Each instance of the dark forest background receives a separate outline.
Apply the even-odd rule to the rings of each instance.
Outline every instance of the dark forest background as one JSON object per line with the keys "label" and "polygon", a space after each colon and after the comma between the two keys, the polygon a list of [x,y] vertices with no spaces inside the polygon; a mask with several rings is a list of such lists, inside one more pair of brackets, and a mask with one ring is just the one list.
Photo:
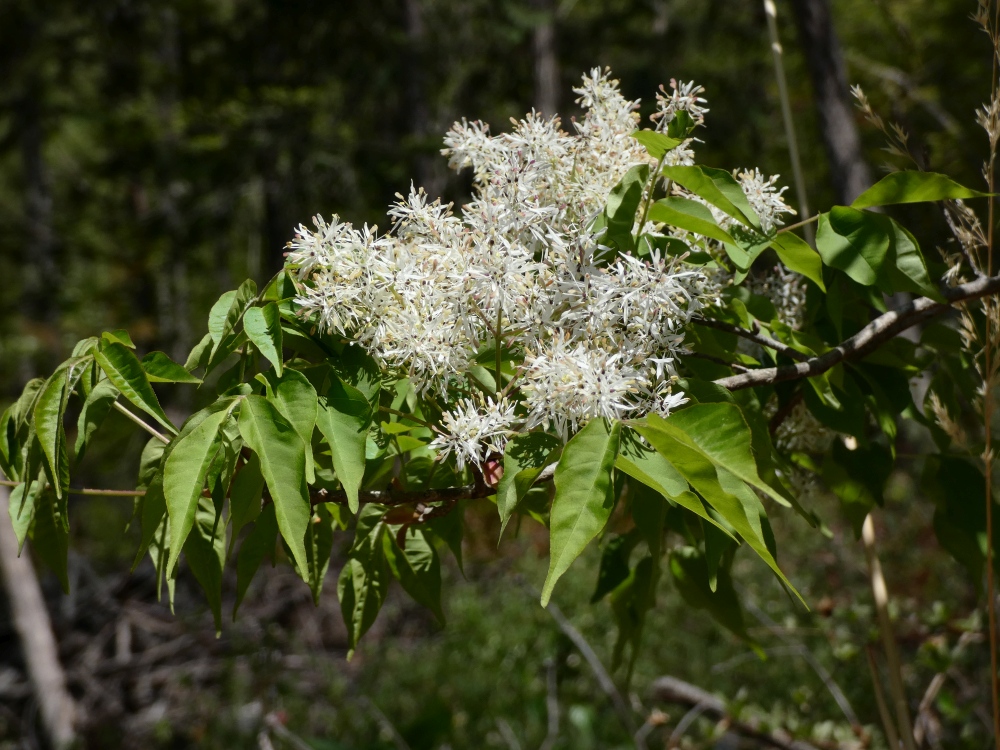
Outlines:
{"label": "dark forest background", "polygon": [[[413,181],[447,200],[462,201],[470,189],[469,175],[451,173],[438,153],[445,130],[459,117],[486,120],[497,133],[532,107],[570,119],[578,111],[571,88],[587,68],[610,66],[626,94],[650,106],[658,84],[693,79],[706,87],[710,109],[698,160],[717,168],[757,167],[793,183],[764,7],[758,0],[460,0],[0,0],[0,398],[8,402],[28,380],[65,358],[79,338],[126,326],[141,351],[161,349],[180,362],[202,335],[210,303],[249,276],[262,283],[281,267],[284,243],[317,213],[385,225],[384,208]],[[125,576],[133,544],[123,530],[130,511],[114,501],[83,499],[73,507],[81,523],[71,563],[78,592],[66,599],[46,584],[72,691],[81,702],[87,747],[385,747],[390,748],[539,747],[551,736],[546,705],[555,683],[562,723],[548,748],[628,747],[630,739],[573,646],[516,581],[538,579],[545,536],[528,530],[495,552],[495,521],[486,514],[467,516],[467,568],[448,572],[451,622],[443,633],[423,614],[393,600],[354,661],[346,665],[332,570],[321,607],[280,567],[258,590],[238,622],[217,641],[198,597],[180,584],[176,619],[155,603],[149,573]],[[778,20],[810,204],[820,210],[847,199],[865,173],[876,178],[886,158],[882,135],[865,124],[848,102],[847,84],[861,83],[878,112],[911,132],[910,147],[925,165],[976,187],[987,144],[972,115],[990,93],[990,43],[969,19],[975,3],[951,0],[777,0]],[[861,552],[828,502],[832,541],[793,537],[785,555],[801,590],[824,605],[811,613],[798,612],[761,570],[747,562],[744,581],[758,596],[761,641],[777,655],[764,663],[664,590],[644,658],[626,692],[642,703],[653,678],[669,672],[726,695],[755,716],[828,746],[881,746],[864,651],[873,618],[864,594]],[[909,506],[920,480],[901,474],[891,484],[886,561],[898,589],[912,692],[917,698],[940,666],[934,654],[955,649],[975,602],[975,590],[926,538],[914,545],[906,532],[929,524]],[[0,611],[0,748],[41,746],[14,638]],[[949,746],[983,746],[976,650],[971,651],[937,711],[941,734]],[[562,595],[575,623],[606,658],[613,639],[606,605],[585,607],[597,559],[592,554]],[[84,474],[127,487],[141,441],[124,437],[89,458]],[[688,746],[725,746],[726,729],[703,716],[682,733]],[[650,728],[650,747],[665,746],[685,712],[667,708]],[[910,215],[926,247],[948,241],[940,216]],[[801,646],[842,684],[851,712],[845,712],[818,671],[793,653]],[[144,662],[142,654],[165,643],[176,647]],[[837,112],[850,111],[847,129],[831,127]]]}

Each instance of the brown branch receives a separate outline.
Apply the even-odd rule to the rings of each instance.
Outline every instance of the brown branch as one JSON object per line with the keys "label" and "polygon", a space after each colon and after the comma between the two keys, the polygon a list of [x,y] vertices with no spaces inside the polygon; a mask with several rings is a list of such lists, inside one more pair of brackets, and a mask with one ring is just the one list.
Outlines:
{"label": "brown branch", "polygon": [[759,730],[741,721],[734,719],[727,711],[725,703],[714,695],[696,686],[673,677],[665,676],[657,679],[652,683],[651,692],[654,700],[686,706],[692,709],[697,708],[699,713],[727,723],[729,730],[743,736],[778,750],[808,750],[816,746],[802,741],[787,740]]}
{"label": "brown branch", "polygon": [[696,324],[737,335],[766,348],[770,348],[795,360],[804,361],[809,359],[809,355],[803,353],[785,344],[760,333],[756,323],[754,325],[755,330],[749,330],[718,320],[699,317],[693,317],[692,322]]}
{"label": "brown branch", "polygon": [[[410,504],[455,503],[461,500],[481,499],[495,494],[496,488],[483,483],[458,487],[413,491],[404,491],[392,489],[361,491],[359,495],[360,504],[374,503],[390,506],[397,506]],[[313,505],[331,502],[342,504],[347,504],[347,494],[342,490],[332,491],[321,489],[311,493],[311,501]],[[554,475],[555,465],[549,465],[539,474],[534,483],[536,485],[550,481]]]}
{"label": "brown branch", "polygon": [[[121,497],[140,497],[146,494],[146,490],[116,490],[83,488],[79,489],[70,488],[66,491],[71,495],[94,496]],[[7,480],[0,480],[0,486],[12,488],[24,483]],[[50,486],[46,484],[46,489]]]}
{"label": "brown branch", "polygon": [[960,303],[1000,292],[1000,276],[980,278],[968,283],[941,290],[948,303],[938,303],[926,297],[920,297],[880,316],[864,327],[856,334],[822,355],[789,365],[761,369],[716,380],[715,383],[732,391],[758,386],[817,376],[827,371],[841,362],[860,359],[870,354],[889,340],[908,328],[949,311],[954,306]]}
{"label": "brown branch", "polygon": [[787,419],[802,400],[804,396],[802,390],[797,390],[788,400],[773,416],[769,423],[769,432],[772,437],[776,434],[782,423]]}

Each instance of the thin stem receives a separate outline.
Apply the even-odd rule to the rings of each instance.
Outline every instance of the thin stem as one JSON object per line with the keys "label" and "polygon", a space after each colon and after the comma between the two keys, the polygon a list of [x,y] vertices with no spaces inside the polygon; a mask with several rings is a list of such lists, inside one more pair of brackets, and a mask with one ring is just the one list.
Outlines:
{"label": "thin stem", "polygon": [[113,404],[114,408],[150,434],[165,444],[169,444],[170,439],[145,422],[132,412],[116,401]]}
{"label": "thin stem", "polygon": [[[786,135],[798,202],[802,216],[810,213],[802,168],[783,63],[783,51],[777,25],[777,11],[774,0],[764,0],[764,5],[774,62],[775,72],[781,104],[783,122]],[[806,240],[809,244],[813,243],[813,229],[808,225],[805,231]]]}
{"label": "thin stem", "polygon": [[639,232],[642,232],[647,220],[650,207],[652,202],[653,194],[655,190],[656,182],[664,163],[666,157],[667,151],[665,151],[658,161],[655,171],[651,175],[649,181],[648,193],[646,198],[641,221],[639,225]]}
{"label": "thin stem", "polygon": [[879,677],[877,664],[871,646],[867,646],[866,653],[868,662],[871,673],[878,712],[882,722],[888,746],[894,750],[900,748],[900,740],[885,698],[884,691]]}
{"label": "thin stem", "polygon": [[785,226],[777,230],[778,234],[790,231],[816,222],[820,217],[820,213],[809,218],[790,225]]}
{"label": "thin stem", "polygon": [[[146,490],[125,490],[91,489],[87,488],[75,489],[71,488],[67,491],[70,494],[84,496],[111,497],[140,497],[145,496]],[[0,480],[0,486],[11,487],[11,489],[25,483],[7,480]]]}
{"label": "thin stem", "polygon": [[915,746],[911,720],[902,677],[901,663],[889,613],[888,593],[886,584],[875,546],[875,531],[871,513],[865,517],[862,528],[862,538],[869,570],[870,580],[879,628],[888,667],[890,692],[893,702],[901,740],[906,750],[916,750]]}
{"label": "thin stem", "polygon": [[513,387],[523,374],[526,368],[521,367],[516,370],[508,383],[500,393],[498,398],[501,400],[509,394]]}
{"label": "thin stem", "polygon": [[802,362],[809,361],[809,355],[801,352],[785,344],[760,333],[759,328],[755,322],[755,330],[748,330],[735,325],[709,318],[695,317],[691,321],[696,324],[737,335],[758,344],[763,347],[772,349],[792,359]]}
{"label": "thin stem", "polygon": [[503,310],[502,301],[498,293],[495,338],[495,374],[496,378],[495,387],[496,392],[500,392],[502,388],[502,376],[501,372],[502,360],[502,314]]}

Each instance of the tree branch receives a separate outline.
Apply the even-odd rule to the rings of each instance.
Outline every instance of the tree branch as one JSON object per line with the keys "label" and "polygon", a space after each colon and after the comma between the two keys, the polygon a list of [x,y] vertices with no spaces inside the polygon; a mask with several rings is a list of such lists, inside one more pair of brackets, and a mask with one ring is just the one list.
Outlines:
{"label": "tree branch", "polygon": [[864,327],[856,334],[822,355],[789,365],[760,369],[719,379],[714,382],[732,391],[752,387],[817,376],[827,371],[839,363],[863,358],[906,329],[944,313],[960,303],[985,296],[1000,293],[1000,276],[978,278],[972,282],[941,290],[948,303],[938,303],[926,297],[920,297],[880,316]]}
{"label": "tree branch", "polygon": [[772,349],[793,359],[801,361],[809,360],[809,356],[785,344],[760,333],[759,329],[751,331],[722,321],[694,316],[691,321],[696,324],[734,334],[758,344],[763,347]]}
{"label": "tree branch", "polygon": [[[484,483],[455,487],[414,491],[404,491],[392,489],[361,491],[359,495],[360,504],[374,503],[389,506],[397,506],[410,504],[453,503],[463,500],[481,499],[496,493],[496,488]],[[331,502],[343,504],[347,504],[347,495],[343,490],[331,491],[321,489],[311,493],[311,501],[314,505]],[[544,468],[535,480],[534,486],[551,480],[554,475],[555,464]]]}

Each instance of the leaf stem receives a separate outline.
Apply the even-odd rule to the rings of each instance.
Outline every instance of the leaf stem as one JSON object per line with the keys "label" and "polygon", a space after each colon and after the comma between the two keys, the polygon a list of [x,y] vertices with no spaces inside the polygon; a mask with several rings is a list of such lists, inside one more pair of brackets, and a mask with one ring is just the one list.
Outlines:
{"label": "leaf stem", "polygon": [[[123,490],[95,489],[85,488],[77,489],[69,488],[69,494],[84,496],[109,497],[142,497],[146,495],[146,490]],[[4,480],[0,480],[0,486],[11,487],[11,489],[25,483],[16,481]]]}
{"label": "leaf stem", "polygon": [[165,444],[170,444],[170,439],[145,422],[117,401],[112,403],[114,408],[154,437],[158,439]]}
{"label": "leaf stem", "polygon": [[821,214],[817,214],[809,218],[787,226],[785,226],[777,230],[777,234],[787,232],[810,224],[817,221],[820,217]]}
{"label": "leaf stem", "polygon": [[645,226],[652,201],[653,195],[658,177],[665,161],[666,155],[669,151],[664,151],[663,155],[659,159],[655,170],[651,175],[648,182],[648,194],[645,201],[641,221],[639,225],[639,232],[641,234]]}

